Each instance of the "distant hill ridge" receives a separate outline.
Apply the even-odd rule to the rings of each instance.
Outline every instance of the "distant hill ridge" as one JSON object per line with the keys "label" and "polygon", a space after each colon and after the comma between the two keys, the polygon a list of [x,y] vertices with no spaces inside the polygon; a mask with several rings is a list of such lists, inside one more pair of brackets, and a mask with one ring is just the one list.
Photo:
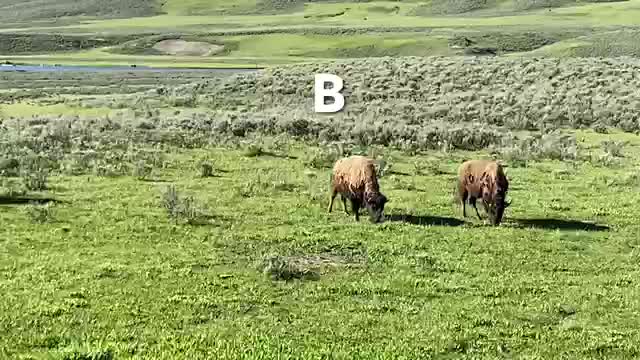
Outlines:
{"label": "distant hill ridge", "polygon": [[183,15],[219,15],[223,14],[246,15],[298,11],[303,10],[304,4],[317,3],[368,3],[383,10],[390,6],[396,12],[401,6],[406,15],[421,16],[460,14],[481,11],[512,12],[524,11],[549,7],[559,7],[580,4],[628,1],[628,0],[474,0],[398,1],[395,7],[393,2],[378,2],[362,0],[317,0],[313,1],[291,0],[108,0],[0,0],[0,20],[12,23],[58,19],[67,17],[114,18],[128,18],[166,14]]}

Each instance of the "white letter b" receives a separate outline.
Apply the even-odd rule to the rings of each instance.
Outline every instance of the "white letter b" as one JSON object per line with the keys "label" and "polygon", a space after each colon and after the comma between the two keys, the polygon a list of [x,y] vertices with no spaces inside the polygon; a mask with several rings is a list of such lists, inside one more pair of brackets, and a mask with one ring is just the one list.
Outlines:
{"label": "white letter b", "polygon": [[[334,113],[339,111],[344,107],[345,101],[344,96],[340,92],[343,87],[343,80],[338,76],[331,74],[315,74],[315,112],[322,113]],[[335,99],[332,104],[325,104],[325,99],[327,97]],[[333,88],[329,89],[325,89],[324,86],[326,82],[333,83]]]}

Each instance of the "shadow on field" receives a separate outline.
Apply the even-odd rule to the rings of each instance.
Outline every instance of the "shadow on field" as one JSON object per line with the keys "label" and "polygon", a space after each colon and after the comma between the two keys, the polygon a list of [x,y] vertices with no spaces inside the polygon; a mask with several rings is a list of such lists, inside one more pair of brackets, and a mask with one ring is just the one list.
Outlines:
{"label": "shadow on field", "polygon": [[260,152],[261,153],[248,155],[250,157],[271,157],[283,159],[287,159],[294,160],[298,159],[297,157],[292,155],[286,154],[278,154],[274,152],[268,151],[262,151]]}
{"label": "shadow on field", "polygon": [[33,203],[36,204],[46,204],[51,202],[54,203],[62,203],[63,201],[52,198],[27,197],[2,196],[0,196],[0,205],[16,205]]}
{"label": "shadow on field", "polygon": [[412,215],[395,214],[387,216],[387,220],[393,222],[402,222],[409,223],[414,225],[431,226],[429,225],[440,226],[461,226],[465,224],[465,222],[461,220],[454,218],[447,217],[429,216],[418,216]]}
{"label": "shadow on field", "polygon": [[390,170],[388,173],[392,175],[405,176],[411,176],[411,174],[405,172],[393,170]]}
{"label": "shadow on field", "polygon": [[188,220],[188,224],[192,226],[200,226],[204,227],[209,226],[218,227],[231,220],[231,218],[221,215],[216,215],[204,214],[195,218]]}
{"label": "shadow on field", "polygon": [[532,227],[542,229],[547,229],[574,230],[597,231],[605,231],[611,229],[607,226],[603,225],[598,225],[591,223],[583,222],[575,220],[547,219],[512,219],[519,227]]}
{"label": "shadow on field", "polygon": [[170,181],[171,180],[164,179],[146,178],[144,179],[143,179],[138,180],[142,182],[155,183],[169,183]]}

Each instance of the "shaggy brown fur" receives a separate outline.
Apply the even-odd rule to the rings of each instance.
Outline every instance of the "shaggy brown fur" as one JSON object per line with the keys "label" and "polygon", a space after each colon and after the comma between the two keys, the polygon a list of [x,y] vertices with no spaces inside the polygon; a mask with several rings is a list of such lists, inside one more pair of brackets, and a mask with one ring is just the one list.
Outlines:
{"label": "shaggy brown fur", "polygon": [[328,208],[328,212],[332,211],[335,197],[340,193],[345,211],[348,214],[346,202],[347,198],[351,201],[352,209],[355,214],[356,221],[359,221],[359,211],[363,206],[368,209],[373,222],[379,222],[383,220],[383,214],[385,203],[388,202],[387,198],[380,192],[375,165],[373,160],[362,156],[351,156],[351,157],[340,159],[334,164],[331,182],[331,200]]}
{"label": "shaggy brown fur", "polygon": [[458,201],[462,203],[463,209],[463,217],[466,217],[466,208],[465,204],[467,200],[474,208],[479,219],[481,220],[476,204],[476,199],[481,198],[486,213],[490,216],[492,224],[497,225],[501,222],[504,210],[511,203],[505,202],[506,193],[508,192],[509,183],[504,173],[503,168],[499,163],[489,160],[470,160],[465,162],[459,167],[458,176],[458,191],[457,195]]}

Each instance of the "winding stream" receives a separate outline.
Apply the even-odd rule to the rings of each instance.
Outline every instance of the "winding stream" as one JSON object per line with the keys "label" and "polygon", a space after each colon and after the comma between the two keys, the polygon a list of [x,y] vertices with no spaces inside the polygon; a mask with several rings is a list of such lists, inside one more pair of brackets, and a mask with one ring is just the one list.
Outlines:
{"label": "winding stream", "polygon": [[132,67],[130,66],[80,66],[58,65],[24,65],[0,64],[0,71],[34,72],[63,72],[67,71],[82,72],[109,72],[122,71],[126,72],[137,71],[168,72],[192,72],[196,71],[203,72],[225,72],[229,73],[238,72],[247,72],[261,70],[256,68],[159,68],[139,66]]}

